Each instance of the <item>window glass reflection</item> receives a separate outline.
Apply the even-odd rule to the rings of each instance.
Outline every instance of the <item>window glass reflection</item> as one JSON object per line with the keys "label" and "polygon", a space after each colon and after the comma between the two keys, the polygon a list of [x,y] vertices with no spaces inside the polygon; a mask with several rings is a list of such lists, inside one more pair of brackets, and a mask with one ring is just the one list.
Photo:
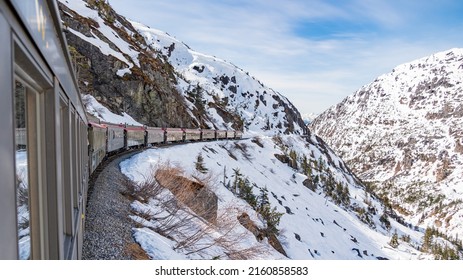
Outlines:
{"label": "window glass reflection", "polygon": [[29,259],[31,250],[30,237],[30,223],[29,203],[28,164],[27,141],[26,88],[24,84],[19,81],[15,81],[15,120],[16,126],[15,130],[16,160],[16,176],[18,225],[19,255],[19,259]]}

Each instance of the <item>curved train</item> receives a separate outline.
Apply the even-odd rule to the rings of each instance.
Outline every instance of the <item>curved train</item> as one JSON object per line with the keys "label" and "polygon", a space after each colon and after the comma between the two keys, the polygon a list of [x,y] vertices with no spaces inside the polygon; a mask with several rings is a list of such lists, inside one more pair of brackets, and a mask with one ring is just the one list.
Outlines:
{"label": "curved train", "polygon": [[132,126],[120,124],[106,123],[101,123],[89,122],[88,136],[89,144],[89,173],[91,174],[104,159],[108,155],[120,152],[125,150],[137,148],[148,147],[153,145],[182,142],[203,141],[242,139],[242,131],[228,130],[200,129],[172,128],[165,128],[141,126]]}
{"label": "curved train", "polygon": [[68,51],[56,0],[0,0],[0,81],[0,110],[2,118],[0,125],[0,214],[0,259],[80,259],[82,254],[83,234],[89,177],[106,156],[124,150],[161,143],[241,138],[242,133],[238,131],[143,127],[91,122],[87,118],[78,89],[76,77]]}

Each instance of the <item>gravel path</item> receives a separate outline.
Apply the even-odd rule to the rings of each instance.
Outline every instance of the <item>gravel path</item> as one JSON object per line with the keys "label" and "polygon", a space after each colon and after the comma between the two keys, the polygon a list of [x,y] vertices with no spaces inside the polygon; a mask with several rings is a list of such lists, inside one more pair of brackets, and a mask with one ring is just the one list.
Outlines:
{"label": "gravel path", "polygon": [[82,257],[85,260],[126,260],[131,258],[126,249],[126,245],[134,242],[131,231],[133,224],[129,217],[129,209],[130,201],[120,193],[125,189],[120,183],[124,175],[120,172],[119,163],[124,160],[132,156],[138,152],[133,152],[116,158],[105,167],[94,182],[93,191],[90,195],[86,211],[85,227]]}

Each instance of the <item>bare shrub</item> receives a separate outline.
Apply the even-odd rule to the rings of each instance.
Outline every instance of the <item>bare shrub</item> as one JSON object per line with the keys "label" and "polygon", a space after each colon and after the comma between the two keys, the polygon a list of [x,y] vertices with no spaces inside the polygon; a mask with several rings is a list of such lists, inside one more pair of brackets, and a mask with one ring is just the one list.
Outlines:
{"label": "bare shrub", "polygon": [[155,176],[159,183],[164,187],[170,190],[175,196],[177,200],[190,208],[198,216],[202,217],[210,222],[215,223],[217,216],[217,196],[209,189],[205,183],[215,180],[213,175],[209,176],[204,174],[196,179],[190,179],[185,176],[184,171],[177,167],[175,168],[161,168],[156,171]]}
{"label": "bare shrub", "polygon": [[143,202],[147,202],[149,198],[155,197],[161,193],[163,189],[161,185],[157,182],[154,176],[145,176],[145,180],[141,182],[137,183],[132,181],[126,177],[122,179],[121,184],[125,187],[126,191],[123,191],[123,195],[126,195]]}
{"label": "bare shrub", "polygon": [[244,158],[249,161],[253,160],[253,158],[249,151],[247,150],[249,149],[248,145],[245,144],[247,143],[241,143],[235,142],[234,147],[236,149],[240,150]]}
{"label": "bare shrub", "polygon": [[255,137],[250,141],[252,142],[259,146],[259,147],[264,148],[264,143],[263,145],[261,137]]}
{"label": "bare shrub", "polygon": [[149,260],[151,259],[147,254],[141,247],[138,243],[130,243],[126,245],[124,249],[125,253],[130,256],[133,260]]}
{"label": "bare shrub", "polygon": [[234,260],[252,260],[257,258],[267,253],[268,253],[268,248],[265,247],[261,245],[256,245],[258,246],[254,246],[247,248],[236,250],[229,250],[226,255],[231,259]]}
{"label": "bare shrub", "polygon": [[[236,213],[236,209],[231,206],[225,207],[218,216],[218,197],[210,190],[218,185],[218,177],[210,172],[206,174],[198,172],[191,179],[182,168],[168,163],[157,165],[156,170],[147,177],[145,182],[135,184],[129,181],[124,182],[127,194],[141,202],[147,202],[150,198],[149,209],[141,207],[132,207],[139,217],[148,221],[145,226],[166,237],[176,242],[174,249],[186,252],[187,255],[195,255],[211,258],[246,259],[256,258],[268,249],[262,245],[247,247],[242,246],[242,241],[249,233],[241,228],[237,219],[232,213]],[[211,248],[223,252],[221,256],[213,256],[207,255]]]}
{"label": "bare shrub", "polygon": [[18,202],[19,206],[28,205],[29,205],[29,195],[27,183],[21,176],[17,174],[16,177],[17,177],[16,186],[18,198]]}
{"label": "bare shrub", "polygon": [[229,156],[233,159],[237,161],[238,160],[234,153],[233,153],[232,149],[227,146],[227,144],[223,144],[225,145],[220,145],[221,148],[225,149],[228,153]]}
{"label": "bare shrub", "polygon": [[215,247],[220,248],[225,254],[221,256],[215,256],[215,258],[242,259],[254,259],[268,250],[265,246],[260,245],[243,248],[240,244],[247,234],[245,231],[239,233],[235,232],[239,225],[239,221],[230,214],[235,212],[234,208],[230,206],[225,208],[221,215],[218,218],[218,224],[216,225],[202,221],[196,221],[200,224],[190,224],[191,228],[187,231],[190,234],[184,234],[182,240],[177,244],[176,249],[183,249],[188,251],[187,255],[196,254],[200,254],[210,248]]}

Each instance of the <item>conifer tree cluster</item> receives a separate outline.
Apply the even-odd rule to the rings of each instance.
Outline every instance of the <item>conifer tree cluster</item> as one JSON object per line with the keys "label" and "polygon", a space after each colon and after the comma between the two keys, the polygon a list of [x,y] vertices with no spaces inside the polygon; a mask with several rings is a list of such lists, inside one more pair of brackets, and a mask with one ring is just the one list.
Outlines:
{"label": "conifer tree cluster", "polygon": [[[421,251],[434,254],[435,259],[442,260],[457,260],[461,258],[462,252],[462,241],[457,238],[459,237],[453,238],[448,236],[438,231],[438,229],[428,227],[425,231],[423,238],[423,242],[421,247]],[[442,246],[442,242],[438,242],[437,238],[445,239],[454,245],[453,248],[446,243]]]}
{"label": "conifer tree cluster", "polygon": [[341,206],[350,207],[350,195],[348,186],[346,184],[337,181],[329,168],[328,168],[326,163],[320,155],[317,160],[308,158],[305,154],[299,156],[295,150],[290,149],[282,143],[282,138],[274,137],[274,141],[282,150],[285,154],[288,166],[298,171],[307,176],[310,183],[308,185],[312,191],[316,190],[317,186],[321,186],[326,196],[331,198],[334,203]]}
{"label": "conifer tree cluster", "polygon": [[[271,207],[269,200],[268,194],[268,190],[266,187],[260,188],[255,184],[250,182],[248,178],[242,175],[239,169],[233,169],[234,173],[234,180],[232,184],[227,184],[232,192],[238,197],[246,201],[260,216],[262,220],[266,225],[266,228],[263,230],[266,235],[273,234],[278,235],[279,232],[278,227],[281,218],[283,214],[278,212],[276,207]],[[257,197],[253,192],[254,187],[260,189],[259,195]]]}

